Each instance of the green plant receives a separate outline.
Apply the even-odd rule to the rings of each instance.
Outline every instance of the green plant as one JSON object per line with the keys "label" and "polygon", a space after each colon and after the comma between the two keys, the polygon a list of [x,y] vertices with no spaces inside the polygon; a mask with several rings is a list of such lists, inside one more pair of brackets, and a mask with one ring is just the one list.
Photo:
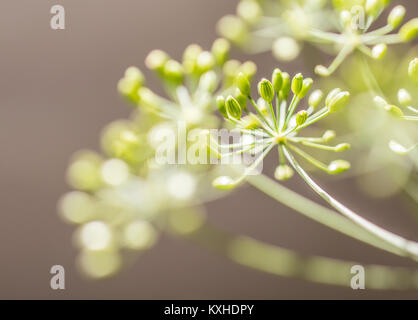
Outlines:
{"label": "green plant", "polygon": [[[229,194],[226,190],[231,190],[246,182],[286,206],[332,229],[382,250],[418,261],[418,243],[404,238],[372,223],[337,200],[314,181],[309,170],[311,166],[330,174],[342,173],[350,169],[350,161],[334,159],[327,164],[303,150],[308,147],[318,151],[340,152],[356,146],[358,139],[328,145],[336,137],[334,116],[346,121],[346,106],[352,99],[352,91],[333,87],[325,97],[319,88],[308,95],[314,81],[299,73],[294,76],[275,68],[269,80],[264,78],[257,83],[258,99],[254,99],[252,83],[257,68],[253,62],[242,63],[229,59],[229,42],[222,38],[215,41],[209,52],[196,45],[187,46],[180,63],[161,50],[152,51],[146,59],[146,65],[160,78],[166,97],[158,95],[145,86],[145,79],[141,71],[134,67],[128,68],[118,84],[118,91],[136,108],[131,118],[114,122],[102,132],[103,155],[89,151],[76,154],[68,170],[68,181],[77,190],[64,195],[60,202],[60,212],[66,220],[79,226],[76,232],[77,243],[81,249],[79,262],[84,272],[93,277],[104,277],[114,274],[123,264],[123,252],[134,250],[140,252],[152,248],[161,232],[179,235],[226,256],[236,262],[252,268],[282,276],[295,276],[322,283],[347,286],[352,262],[320,257],[305,257],[286,249],[265,244],[245,236],[230,234],[211,225],[205,220],[204,203]],[[318,74],[330,76],[355,48],[375,58],[382,58],[387,44],[408,41],[416,37],[416,18],[405,24],[397,34],[388,34],[401,24],[405,9],[399,6],[391,10],[386,27],[366,32],[391,1],[302,1],[242,0],[238,8],[238,17],[225,17],[219,24],[220,31],[235,43],[248,48],[271,49],[273,38],[286,38],[296,51],[285,56],[289,46],[278,46],[282,52],[275,55],[287,59],[296,57],[302,42],[315,42],[321,49],[326,43],[342,44],[343,48],[329,68],[315,67]],[[418,271],[380,266],[368,266],[367,287],[378,289],[417,288]],[[388,121],[416,121],[416,115],[405,115],[399,107],[391,104],[371,71],[367,60],[361,55],[362,71],[367,93],[372,96],[378,107],[367,105],[371,113],[385,110],[394,115]],[[161,136],[175,137],[174,142],[164,151],[179,154],[184,147],[208,161],[196,164],[187,157],[172,163],[162,163],[157,159],[160,154]],[[295,171],[333,210],[321,205],[285,187],[281,182],[292,177]],[[277,147],[278,161],[273,180],[255,171],[272,149]],[[242,136],[239,142],[219,142],[209,130],[227,128]],[[393,140],[389,145],[392,150],[410,156],[413,168],[417,168],[416,144],[406,148]],[[366,13],[366,28],[353,28],[351,9],[359,5]],[[247,154],[255,157],[249,166],[211,162]],[[398,104],[416,114],[410,93],[404,88],[398,92]],[[408,70],[412,82],[417,83],[417,60],[413,59]],[[197,132],[197,142],[187,139],[181,144],[182,136]],[[321,123],[325,127],[319,136],[309,130]],[[298,25],[295,21],[302,13],[309,23]],[[334,25],[341,25],[341,34],[327,32]],[[259,36],[269,38],[259,47],[255,41]],[[270,17],[262,15],[267,9],[276,14]],[[298,157],[305,160],[308,167],[299,163]],[[177,130],[180,124],[184,124],[183,132]],[[377,280],[380,273],[387,281]],[[332,122],[325,121],[333,113]],[[376,44],[372,51],[366,46]]]}

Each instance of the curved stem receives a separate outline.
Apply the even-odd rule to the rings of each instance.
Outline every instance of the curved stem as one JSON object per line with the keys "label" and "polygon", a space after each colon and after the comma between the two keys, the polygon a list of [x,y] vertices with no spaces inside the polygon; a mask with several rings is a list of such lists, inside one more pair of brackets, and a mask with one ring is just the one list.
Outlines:
{"label": "curved stem", "polygon": [[282,149],[288,161],[311,188],[339,212],[358,225],[368,231],[388,244],[401,250],[403,256],[409,256],[418,261],[418,243],[416,242],[407,240],[402,237],[388,231],[374,224],[355,213],[333,198],[311,179],[310,177],[296,161],[292,155],[288,151],[283,145]]}
{"label": "curved stem", "polygon": [[[182,236],[199,245],[226,257],[236,263],[259,271],[283,277],[294,277],[318,283],[348,287],[353,276],[351,268],[362,263],[341,260],[318,256],[306,256],[282,247],[265,243],[250,237],[231,234],[206,223],[195,231]],[[366,288],[371,289],[407,289],[418,288],[418,272],[414,270],[377,265],[364,265]]]}
{"label": "curved stem", "polygon": [[381,241],[362,228],[337,213],[337,212],[327,208],[312,201],[274,181],[270,178],[262,174],[258,175],[249,176],[246,178],[247,182],[260,191],[286,206],[317,222],[354,239],[391,253],[402,256],[402,251]]}

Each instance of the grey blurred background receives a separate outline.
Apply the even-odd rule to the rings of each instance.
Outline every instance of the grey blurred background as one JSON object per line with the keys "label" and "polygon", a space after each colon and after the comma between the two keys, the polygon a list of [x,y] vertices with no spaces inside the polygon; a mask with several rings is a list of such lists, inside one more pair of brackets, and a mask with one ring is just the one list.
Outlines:
{"label": "grey blurred background", "polygon": [[[154,249],[144,254],[129,268],[111,279],[96,281],[85,279],[75,267],[76,250],[71,241],[73,228],[60,220],[56,211],[57,200],[68,188],[65,182],[65,170],[72,153],[81,148],[98,148],[100,130],[113,119],[127,116],[131,110],[117,94],[116,83],[127,66],[135,65],[144,70],[144,57],[154,48],[164,49],[176,58],[180,58],[183,50],[189,43],[197,43],[207,48],[216,37],[215,24],[221,16],[234,11],[237,1],[213,0],[70,0],[1,0],[0,5],[0,234],[0,298],[78,299],[214,299],[373,298],[418,298],[417,292],[383,292],[318,285],[299,280],[275,277],[239,266],[180,239],[164,237]],[[210,220],[228,230],[253,236],[261,240],[307,253],[377,264],[417,267],[414,263],[367,246],[321,226],[286,208],[247,186],[226,199],[208,205]],[[418,239],[416,224],[407,213],[409,204],[400,197],[378,200],[369,199],[359,192],[351,182],[320,180],[324,186],[333,190],[337,197],[380,225],[411,239]],[[269,73],[276,65],[291,72],[305,70],[305,66],[292,63],[285,66],[276,62],[269,53],[249,58],[234,49],[234,57],[254,60],[259,66],[258,78]],[[51,265],[62,264],[66,271],[66,290],[52,291],[49,285]],[[55,4],[64,5],[66,12],[66,30],[56,31],[50,29],[50,7]],[[288,185],[304,194],[321,202],[297,177]],[[417,11],[417,1],[405,1],[409,7],[408,16],[415,16]],[[156,83],[154,76],[146,73],[150,86]],[[274,170],[267,166],[267,174]]]}

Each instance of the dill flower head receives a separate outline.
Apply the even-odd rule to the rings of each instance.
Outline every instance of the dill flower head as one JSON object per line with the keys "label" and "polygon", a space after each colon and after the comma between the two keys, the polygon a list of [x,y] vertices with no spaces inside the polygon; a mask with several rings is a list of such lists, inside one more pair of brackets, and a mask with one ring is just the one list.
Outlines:
{"label": "dill flower head", "polygon": [[271,50],[277,59],[287,61],[292,60],[298,56],[304,41],[309,38],[309,31],[313,28],[324,30],[330,29],[332,22],[332,11],[326,0],[299,0],[295,1],[283,0],[266,0],[262,1],[256,0],[241,0],[237,6],[236,15],[228,15],[222,18],[218,23],[218,30],[220,34],[250,53],[257,53]]}
{"label": "dill flower head", "polygon": [[271,80],[263,79],[257,85],[259,98],[256,102],[251,95],[251,89],[250,82],[244,74],[239,74],[236,83],[239,90],[248,100],[254,109],[247,108],[247,101],[242,103],[232,96],[223,97],[219,98],[221,111],[229,123],[231,123],[236,131],[252,137],[249,142],[243,142],[239,144],[219,145],[218,149],[231,150],[223,156],[249,152],[260,153],[253,163],[245,169],[243,174],[237,178],[226,176],[219,177],[213,182],[214,186],[223,189],[229,189],[235,187],[246,178],[275,146],[279,153],[279,164],[276,170],[275,177],[279,180],[286,180],[293,175],[292,167],[298,171],[299,167],[292,153],[297,154],[315,166],[330,174],[337,174],[350,168],[349,162],[342,160],[335,160],[328,164],[323,163],[304,151],[301,147],[307,147],[335,152],[339,152],[349,148],[349,144],[343,143],[332,146],[327,144],[335,137],[335,132],[331,130],[326,130],[322,137],[310,137],[301,135],[304,129],[332,113],[337,112],[345,106],[349,98],[349,93],[336,88],[329,93],[323,103],[323,94],[320,90],[316,90],[309,96],[307,108],[297,110],[301,103],[308,94],[314,81],[309,78],[304,78],[302,74],[296,74],[291,80],[288,73],[275,69],[272,74]]}
{"label": "dill flower head", "polygon": [[127,69],[123,78],[119,81],[118,88],[120,93],[142,109],[169,121],[184,121],[188,127],[216,127],[217,118],[212,114],[216,107],[216,96],[225,92],[230,88],[238,71],[244,72],[250,78],[256,71],[255,63],[249,62],[241,63],[235,60],[228,60],[230,46],[228,41],[224,39],[219,39],[214,42],[210,51],[203,50],[199,45],[193,44],[188,46],[183,53],[183,58],[181,62],[174,60],[166,53],[161,50],[154,50],[150,52],[145,61],[147,67],[153,71],[159,78],[165,91],[166,97],[158,95],[146,86],[142,72],[133,66]]}
{"label": "dill flower head", "polygon": [[[352,52],[358,51],[371,58],[378,60],[385,56],[387,50],[387,46],[393,44],[409,42],[416,38],[418,27],[418,19],[415,18],[402,25],[406,10],[403,6],[399,5],[393,8],[387,16],[386,23],[383,27],[372,29],[374,23],[389,5],[391,1],[381,0],[364,0],[357,3],[339,1],[337,6],[339,17],[339,21],[337,32],[330,32],[317,29],[313,29],[309,32],[313,39],[320,41],[324,44],[330,44],[338,48],[338,54],[328,68],[322,65],[316,66],[315,72],[322,76],[330,76]],[[392,32],[399,28],[398,32]]]}

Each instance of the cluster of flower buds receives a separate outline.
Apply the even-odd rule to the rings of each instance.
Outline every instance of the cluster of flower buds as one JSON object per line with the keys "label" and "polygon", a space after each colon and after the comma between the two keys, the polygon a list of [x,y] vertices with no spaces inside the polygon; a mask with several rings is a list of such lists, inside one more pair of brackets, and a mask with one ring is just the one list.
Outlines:
{"label": "cluster of flower buds", "polygon": [[218,24],[218,30],[220,34],[250,53],[255,53],[273,50],[273,54],[277,59],[287,61],[292,60],[299,55],[303,41],[309,40],[309,32],[312,28],[324,30],[328,30],[331,26],[330,19],[333,13],[326,0],[300,0],[296,1],[278,0],[241,0],[237,6],[236,15],[228,15],[222,18]]}
{"label": "cluster of flower buds", "polygon": [[[74,156],[68,169],[67,176],[70,185],[76,190],[64,195],[59,205],[60,211],[64,219],[79,226],[76,234],[77,244],[81,247],[80,265],[86,274],[93,277],[103,277],[111,275],[123,265],[123,250],[144,250],[149,248],[155,243],[161,226],[167,226],[177,233],[190,232],[199,227],[204,218],[196,206],[212,194],[201,186],[198,178],[210,173],[209,167],[194,166],[193,170],[188,166],[181,168],[159,165],[155,162],[156,144],[152,137],[156,131],[176,127],[181,120],[190,128],[217,128],[219,120],[214,113],[217,109],[216,97],[220,94],[235,95],[237,90],[234,85],[238,74],[244,74],[249,80],[256,72],[256,65],[249,61],[244,63],[228,59],[230,43],[224,39],[219,39],[214,42],[210,51],[204,51],[199,45],[191,45],[184,51],[182,63],[173,60],[161,50],[153,50],[146,59],[146,66],[155,72],[161,80],[167,97],[161,97],[145,86],[145,77],[137,67],[129,67],[118,84],[118,90],[126,99],[139,108],[130,119],[114,121],[103,130],[101,142],[104,155],[89,151],[81,151]],[[205,189],[204,195],[197,194]]]}
{"label": "cluster of flower buds", "polygon": [[[402,25],[406,10],[401,4],[392,9],[387,18],[387,23],[382,27],[370,31],[372,25],[390,3],[390,1],[384,0],[367,0],[361,5],[352,6],[352,4],[348,7],[342,6],[339,13],[340,29],[339,33],[327,32],[317,29],[311,30],[311,36],[317,40],[327,43],[335,45],[339,48],[339,53],[329,67],[321,65],[316,66],[315,72],[322,76],[328,76],[332,74],[351,53],[357,50],[374,59],[381,59],[385,56],[387,49],[387,45],[406,42],[409,42],[416,38],[418,30],[418,18],[415,18]],[[391,33],[398,28],[400,29],[397,33]]]}
{"label": "cluster of flower buds", "polygon": [[[388,103],[384,98],[380,96],[376,96],[374,100],[377,105],[382,108],[395,118],[407,121],[414,122],[418,121],[418,109],[412,105],[413,101],[412,97],[409,91],[404,88],[398,90],[397,98],[399,106]],[[389,141],[389,148],[394,152],[401,155],[405,155],[413,151],[417,146],[418,148],[418,143],[413,144],[412,146],[406,147],[394,140]],[[408,73],[412,81],[418,86],[418,58],[414,58],[409,64]],[[406,115],[402,109],[408,110],[412,114]]]}
{"label": "cluster of flower buds", "polygon": [[[219,145],[219,148],[234,150],[226,155],[228,156],[245,152],[261,153],[251,165],[245,169],[241,176],[234,179],[228,176],[220,176],[213,182],[214,186],[223,189],[229,189],[234,187],[244,180],[265,157],[275,145],[279,149],[279,165],[276,170],[275,177],[279,180],[285,180],[293,176],[293,171],[287,164],[284,149],[291,150],[315,166],[330,174],[335,174],[345,171],[350,167],[349,163],[343,160],[336,160],[327,165],[319,161],[301,149],[297,145],[331,151],[338,152],[348,149],[350,145],[343,143],[333,146],[325,144],[335,137],[334,131],[327,130],[322,137],[303,137],[299,136],[300,131],[329,115],[340,110],[347,104],[349,93],[336,88],[329,93],[325,100],[325,104],[322,108],[318,108],[323,99],[323,92],[317,89],[309,96],[307,109],[296,111],[300,103],[307,95],[313,83],[312,79],[303,77],[299,72],[291,79],[288,73],[275,69],[272,74],[271,81],[263,78],[257,85],[259,98],[256,102],[251,95],[251,85],[246,75],[242,73],[238,75],[236,84],[239,91],[238,98],[231,95],[218,97],[218,106],[220,111],[228,121],[233,125],[235,130],[252,138],[250,142],[234,145]],[[254,109],[254,113],[247,108],[248,100]]]}
{"label": "cluster of flower buds", "polygon": [[[356,50],[358,50],[374,59],[382,59],[387,50],[387,45],[392,44],[412,41],[416,37],[418,29],[418,18],[414,18],[402,26],[401,25],[405,15],[405,8],[400,5],[393,8],[387,18],[387,25],[370,31],[372,25],[391,2],[387,0],[332,1],[316,0],[286,1],[268,0],[264,1],[250,0],[241,0],[237,8],[237,15],[229,15],[222,18],[218,24],[219,31],[222,35],[251,53],[257,53],[271,50],[276,58],[280,60],[293,60],[299,55],[303,42],[309,42],[321,49],[325,49],[324,45],[331,45],[339,50],[336,57],[329,67],[318,65],[315,69],[316,73],[322,76],[330,76],[349,55]],[[391,33],[399,27],[398,33]],[[329,23],[335,20],[339,23]]]}
{"label": "cluster of flower buds", "polygon": [[158,238],[161,228],[168,228],[177,233],[186,233],[191,232],[200,227],[204,220],[204,216],[197,205],[197,198],[207,196],[199,194],[198,175],[194,172],[186,169],[164,168],[156,169],[145,175],[139,175],[138,166],[129,164],[118,158],[105,158],[91,151],[84,151],[76,154],[68,170],[68,177],[70,184],[77,190],[69,192],[62,197],[59,203],[59,210],[63,219],[68,222],[78,226],[75,235],[76,245],[80,248],[79,263],[82,272],[90,277],[99,278],[110,276],[123,267],[125,253],[132,252],[142,252],[153,247]]}
{"label": "cluster of flower buds", "polygon": [[213,43],[211,51],[205,51],[198,45],[194,44],[187,47],[184,52],[182,63],[170,58],[168,54],[160,50],[151,51],[146,59],[146,66],[157,74],[163,84],[167,97],[161,97],[145,86],[144,76],[138,68],[131,67],[126,70],[125,75],[118,83],[119,92],[135,104],[160,117],[172,121],[184,121],[189,126],[202,126],[213,123],[216,119],[213,115],[216,105],[215,97],[230,89],[238,72],[243,72],[249,77],[253,76],[256,71],[256,65],[250,61],[243,63],[234,60],[228,60],[230,45],[228,41],[221,38]]}

